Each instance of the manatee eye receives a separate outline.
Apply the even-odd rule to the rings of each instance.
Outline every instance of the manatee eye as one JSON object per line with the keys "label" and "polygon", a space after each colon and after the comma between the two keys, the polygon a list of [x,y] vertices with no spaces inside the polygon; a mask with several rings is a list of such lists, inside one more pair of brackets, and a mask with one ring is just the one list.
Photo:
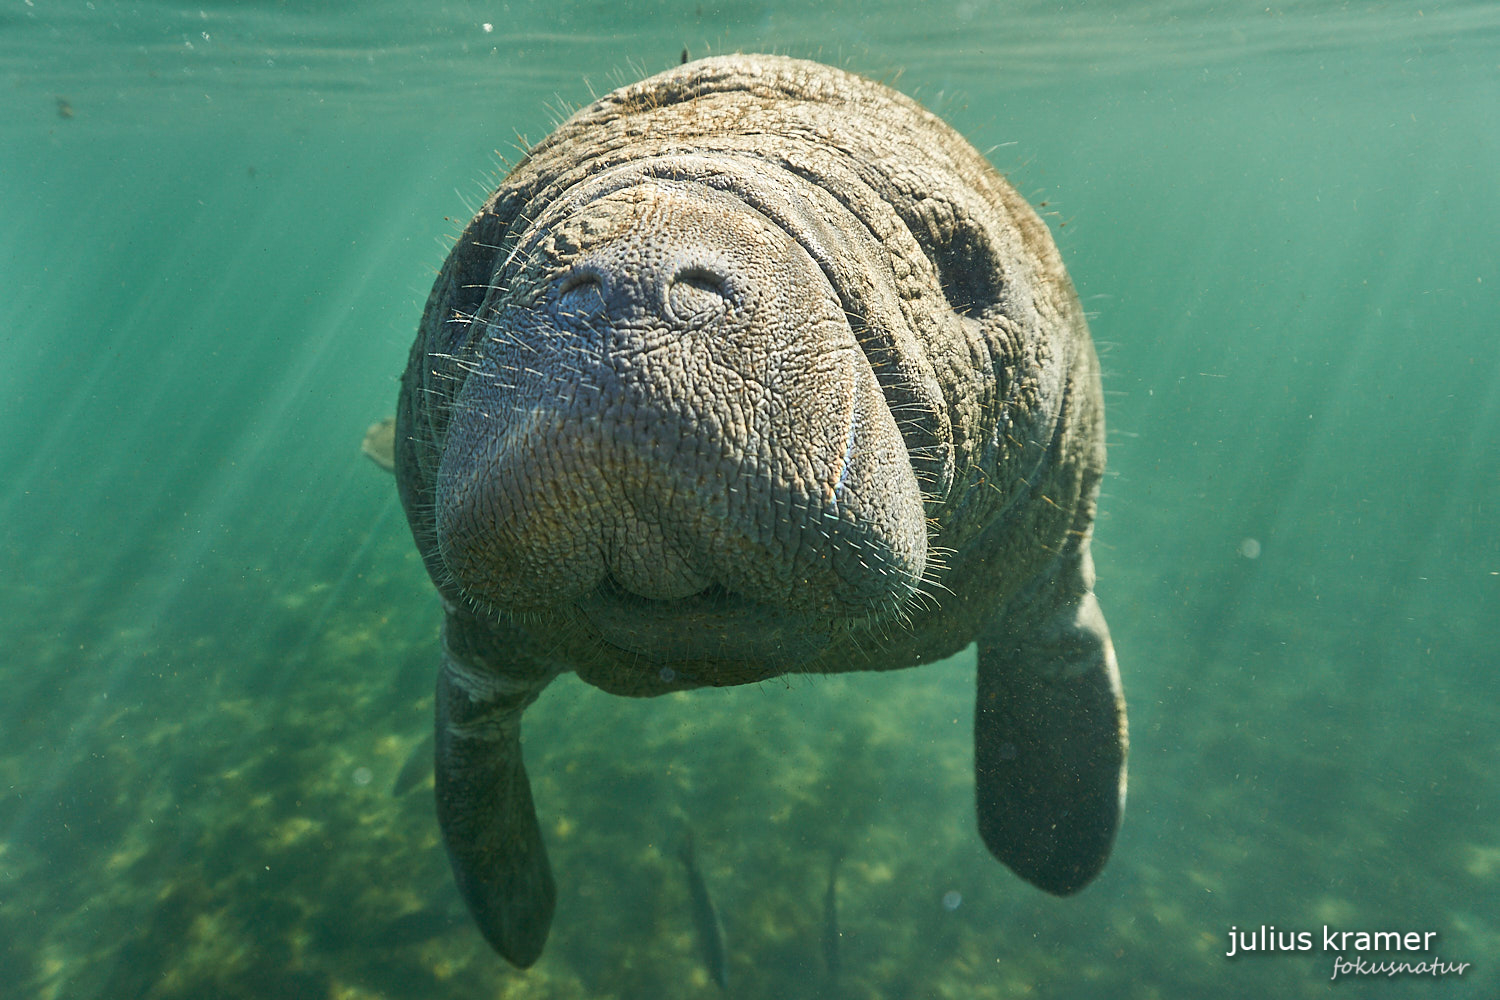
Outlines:
{"label": "manatee eye", "polygon": [[727,311],[729,294],[722,276],[700,267],[682,269],[674,277],[667,293],[666,304],[671,317],[683,322],[705,322]]}
{"label": "manatee eye", "polygon": [[575,269],[562,280],[556,302],[556,312],[563,317],[585,317],[603,313],[605,304],[604,289],[599,276],[595,272]]}
{"label": "manatee eye", "polygon": [[1002,272],[985,232],[970,219],[958,219],[946,241],[930,246],[929,254],[938,276],[941,288],[952,309],[962,316],[978,315],[998,302],[1003,294]]}

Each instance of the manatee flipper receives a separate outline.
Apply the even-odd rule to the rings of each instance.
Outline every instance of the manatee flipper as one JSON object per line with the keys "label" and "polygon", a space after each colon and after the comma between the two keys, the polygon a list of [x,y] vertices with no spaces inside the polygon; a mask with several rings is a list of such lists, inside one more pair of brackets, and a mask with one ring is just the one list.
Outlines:
{"label": "manatee flipper", "polygon": [[1026,880],[1051,893],[1065,896],[1081,890],[1102,868],[1110,852],[1124,806],[1128,741],[1124,701],[1109,631],[1092,591],[1093,567],[1086,542],[1063,559],[1056,573],[1009,607],[1002,621],[979,638],[975,736],[976,795],[979,830],[990,852]]}
{"label": "manatee flipper", "polygon": [[445,656],[437,687],[435,739],[435,786],[438,817],[456,883],[483,936],[498,953],[518,968],[532,965],[544,949],[555,907],[555,887],[523,762],[520,740],[520,711],[535,698],[550,677],[533,682],[472,665],[454,654],[455,623],[451,617],[445,635]]}

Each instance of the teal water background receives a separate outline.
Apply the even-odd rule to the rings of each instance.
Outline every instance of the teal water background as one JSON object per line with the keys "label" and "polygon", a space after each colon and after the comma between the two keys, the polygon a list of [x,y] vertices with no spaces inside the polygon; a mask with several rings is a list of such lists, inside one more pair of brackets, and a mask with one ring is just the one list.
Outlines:
{"label": "teal water background", "polygon": [[[1493,997],[1500,993],[1500,105],[1500,8],[1484,3],[827,4],[130,4],[9,0],[0,11],[0,893],[0,994],[22,997],[688,997],[717,995],[697,953],[675,841],[688,818],[726,927],[733,997]],[[827,60],[893,83],[947,117],[1044,212],[1089,312],[1105,365],[1111,452],[1094,554],[1132,710],[1131,796],[1114,859],[1096,885],[1069,901],[1043,897],[987,857],[972,826],[972,657],[896,674],[808,678],[635,702],[560,680],[527,716],[527,758],[561,890],[557,922],[544,959],[522,974],[492,955],[461,913],[425,790],[393,797],[390,783],[429,728],[439,613],[387,478],[357,452],[365,424],[388,413],[425,295],[449,242],[518,152],[592,94],[673,64],[690,53],[769,50]],[[1464,974],[1330,981],[1331,954],[1224,955],[1229,928],[1437,931],[1433,957],[1471,964]],[[830,857],[840,853],[841,982],[827,983],[820,937]]]}

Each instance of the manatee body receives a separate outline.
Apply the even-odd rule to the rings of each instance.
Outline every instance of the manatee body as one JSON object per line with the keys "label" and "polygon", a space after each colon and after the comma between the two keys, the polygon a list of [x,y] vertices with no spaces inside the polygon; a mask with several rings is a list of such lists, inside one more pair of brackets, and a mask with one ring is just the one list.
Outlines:
{"label": "manatee body", "polygon": [[979,832],[994,855],[1030,882],[1057,895],[1080,890],[1106,862],[1125,794],[1126,716],[1111,639],[1094,595],[1089,541],[1105,454],[1098,362],[1074,291],[1044,224],[970,145],[916,102],[871,81],[817,63],[744,54],[696,61],[608,94],[577,113],[527,154],[463,232],[435,283],[402,381],[395,434],[395,473],[410,527],[446,610],[435,725],[437,810],[456,880],[481,931],[502,956],[523,967],[541,955],[554,909],[554,886],[519,744],[522,711],[564,670],[616,695],[648,696],[702,686],[744,684],[786,673],[895,669],[951,656],[977,641],[976,796]]}

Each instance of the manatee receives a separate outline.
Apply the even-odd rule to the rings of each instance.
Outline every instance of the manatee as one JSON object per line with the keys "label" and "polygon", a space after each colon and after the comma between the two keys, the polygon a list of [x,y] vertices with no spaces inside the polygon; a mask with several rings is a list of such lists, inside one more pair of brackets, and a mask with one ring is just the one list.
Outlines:
{"label": "manatee", "polygon": [[454,877],[480,932],[503,958],[524,968],[541,956],[554,912],[555,887],[522,756],[522,713],[564,670],[611,694],[641,697],[802,673],[889,670],[945,659],[976,643],[975,796],[979,833],[993,856],[1048,893],[1071,895],[1096,877],[1109,856],[1125,800],[1126,714],[1115,654],[1095,593],[1090,543],[1105,452],[1099,366],[1080,304],[1045,224],[978,152],[930,111],[887,87],[833,67],[781,57],[738,55],[697,60],[612,92],[580,110],[526,154],[460,235],[433,287],[400,385],[393,469],[411,532],[444,607],[434,746],[437,812]]}

